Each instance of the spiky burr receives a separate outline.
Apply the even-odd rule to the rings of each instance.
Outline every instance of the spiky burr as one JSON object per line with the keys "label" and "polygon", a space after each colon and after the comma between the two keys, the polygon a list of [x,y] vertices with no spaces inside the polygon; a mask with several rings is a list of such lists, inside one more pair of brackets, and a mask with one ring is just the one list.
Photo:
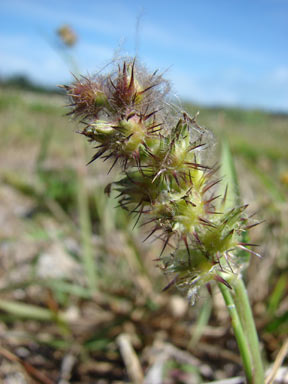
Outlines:
{"label": "spiky burr", "polygon": [[[240,263],[235,250],[241,248],[253,253],[241,239],[242,233],[251,227],[245,214],[246,205],[229,209],[225,208],[226,196],[216,195],[216,185],[224,181],[217,178],[217,169],[203,160],[209,157],[210,145],[205,141],[206,131],[198,125],[196,119],[189,117],[187,113],[174,113],[167,102],[169,84],[157,71],[151,74],[140,66],[135,59],[127,59],[118,65],[118,69],[106,75],[99,74],[91,78],[81,77],[72,84],[65,87],[71,102],[71,114],[80,120],[83,128],[81,133],[96,145],[97,151],[89,163],[99,158],[112,160],[111,169],[119,161],[122,177],[106,189],[115,188],[119,193],[118,197],[120,206],[137,215],[136,223],[142,215],[146,223],[153,226],[147,238],[157,235],[163,242],[163,249],[158,260],[164,273],[174,275],[169,286],[173,283],[187,291],[189,297],[194,296],[200,286],[214,280],[229,286],[222,276],[220,272],[237,273]],[[166,248],[169,244],[173,250],[170,254]]]}

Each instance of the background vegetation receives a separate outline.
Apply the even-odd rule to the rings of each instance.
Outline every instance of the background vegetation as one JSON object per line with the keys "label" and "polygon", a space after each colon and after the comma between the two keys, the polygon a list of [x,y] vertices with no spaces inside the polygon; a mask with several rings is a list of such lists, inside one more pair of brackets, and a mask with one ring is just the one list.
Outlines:
{"label": "background vegetation", "polygon": [[[212,292],[213,299],[203,289],[195,307],[191,307],[175,288],[162,292],[167,283],[155,266],[161,245],[157,241],[142,243],[148,228],[133,228],[133,220],[123,211],[115,208],[115,200],[104,195],[104,189],[114,175],[107,175],[109,164],[99,162],[86,168],[94,150],[84,143],[85,139],[72,132],[77,125],[64,117],[65,98],[58,94],[41,92],[24,84],[24,89],[2,84],[0,91],[0,264],[0,312],[1,362],[0,377],[4,383],[29,383],[34,381],[42,383],[121,383],[140,380],[143,373],[149,378],[148,384],[153,384],[152,378],[161,367],[165,384],[206,382],[241,374],[241,363],[234,339],[230,332],[229,319],[217,289]],[[251,214],[256,212],[257,219],[265,219],[264,223],[253,230],[251,242],[260,244],[259,251],[263,257],[262,261],[254,258],[245,276],[267,365],[273,362],[288,333],[288,201],[288,115],[252,110],[209,108],[184,103],[185,109],[193,115],[200,109],[198,122],[212,130],[219,141],[227,136],[236,164],[243,201],[249,203]],[[133,372],[126,371],[125,342],[134,349],[128,355],[140,363]],[[216,148],[215,162],[219,156]]]}

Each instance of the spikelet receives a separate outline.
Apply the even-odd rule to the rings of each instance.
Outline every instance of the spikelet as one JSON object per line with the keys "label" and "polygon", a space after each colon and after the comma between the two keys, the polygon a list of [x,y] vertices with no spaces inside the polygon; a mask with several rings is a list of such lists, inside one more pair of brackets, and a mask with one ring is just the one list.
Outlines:
{"label": "spikelet", "polygon": [[[112,187],[118,191],[119,205],[137,216],[136,223],[142,215],[145,222],[153,226],[146,239],[156,234],[163,242],[163,248],[159,259],[161,268],[165,274],[172,274],[170,286],[175,283],[179,288],[185,290],[192,303],[199,287],[215,280],[229,286],[222,276],[220,272],[237,273],[242,264],[236,252],[238,248],[260,256],[246,247],[252,245],[241,242],[242,234],[251,226],[245,213],[246,206],[225,209],[225,195],[222,199],[222,204],[216,204],[220,197],[216,193],[217,184],[223,182],[216,177],[217,169],[205,163],[202,159],[209,158],[210,147],[205,140],[207,132],[197,125],[196,118],[191,118],[185,112],[178,115],[168,108],[166,98],[169,87],[167,81],[155,72],[151,74],[145,70],[133,59],[127,59],[118,66],[117,70],[105,76],[99,74],[92,78],[81,78],[65,88],[70,99],[72,109],[70,113],[80,120],[84,126],[82,132],[98,148],[90,163],[99,158],[112,160],[112,167],[119,161],[122,171],[122,179],[107,187],[106,191],[110,191]],[[164,252],[167,245],[172,245],[173,252]]]}

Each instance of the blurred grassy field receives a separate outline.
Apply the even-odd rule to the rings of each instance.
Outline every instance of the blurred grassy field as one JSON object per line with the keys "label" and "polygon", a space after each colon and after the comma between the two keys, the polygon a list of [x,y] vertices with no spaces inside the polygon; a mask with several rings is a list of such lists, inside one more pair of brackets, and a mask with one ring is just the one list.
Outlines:
{"label": "blurred grassy field", "polygon": [[[94,149],[84,143],[86,139],[72,132],[77,130],[76,123],[65,117],[65,100],[59,95],[47,95],[5,88],[0,91],[0,264],[0,320],[1,354],[0,378],[5,383],[30,383],[32,379],[41,383],[123,383],[128,381],[127,371],[124,363],[121,337],[127,335],[140,360],[146,375],[158,364],[157,355],[165,354],[166,358],[163,370],[166,384],[193,382],[198,383],[237,375],[241,370],[239,355],[229,328],[228,318],[217,290],[213,291],[213,300],[203,291],[195,307],[190,307],[175,288],[162,294],[162,289],[167,283],[153,261],[160,254],[158,242],[142,244],[147,228],[133,228],[133,223],[124,211],[115,208],[115,200],[107,198],[103,191],[114,175],[106,175],[110,165],[99,162],[86,168]],[[198,123],[212,130],[219,142],[226,136],[234,154],[243,200],[250,205],[250,213],[257,211],[256,218],[266,220],[252,231],[252,241],[259,244],[263,260],[252,259],[246,278],[266,361],[272,362],[288,332],[288,203],[288,116],[252,110],[205,108],[184,103],[184,107],[192,115],[199,111]]]}

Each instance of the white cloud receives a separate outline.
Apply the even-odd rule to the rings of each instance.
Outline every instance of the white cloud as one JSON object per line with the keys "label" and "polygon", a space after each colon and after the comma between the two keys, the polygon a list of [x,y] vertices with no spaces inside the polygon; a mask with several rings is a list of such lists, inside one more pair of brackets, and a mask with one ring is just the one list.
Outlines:
{"label": "white cloud", "polygon": [[[70,71],[75,72],[75,67],[73,67],[73,62],[69,62],[69,57],[63,52],[53,49],[53,46],[48,44],[41,36],[24,36],[23,35],[8,35],[0,37],[1,67],[0,66],[1,73],[5,75],[18,74],[26,74],[33,80],[45,84],[55,84],[60,82],[67,81],[71,78]],[[101,44],[83,43],[75,51],[71,51],[71,57],[74,58],[81,72],[92,73],[106,61],[111,59],[114,51],[107,46]],[[30,48],[37,47],[36,50]]]}
{"label": "white cloud", "polygon": [[280,67],[272,71],[257,75],[253,75],[237,68],[232,68],[222,73],[219,73],[209,78],[207,74],[203,74],[199,76],[188,72],[171,70],[171,78],[179,94],[186,99],[199,103],[213,105],[240,106],[250,108],[262,108],[279,111],[280,110],[288,112],[288,72],[286,67]]}
{"label": "white cloud", "polygon": [[224,84],[221,82],[215,82],[208,84],[206,80],[201,77],[197,77],[192,75],[188,73],[176,71],[172,75],[172,81],[175,85],[179,94],[183,97],[188,100],[192,100],[198,103],[210,104],[219,105],[235,105],[239,102],[239,98],[237,96],[237,92],[230,87],[229,84]]}
{"label": "white cloud", "polygon": [[[143,42],[146,38],[146,44],[150,42],[154,45],[158,45],[162,48],[164,47],[169,49],[173,49],[176,56],[180,51],[182,55],[191,56],[191,53],[197,61],[197,54],[203,55],[209,57],[213,56],[220,57],[225,61],[225,57],[229,57],[229,59],[236,59],[250,63],[261,63],[268,58],[261,53],[256,51],[252,51],[236,45],[224,40],[220,41],[214,39],[212,35],[207,38],[194,36],[193,38],[185,36],[175,33],[175,28],[171,34],[171,32],[157,25],[146,22],[141,30]],[[193,34],[192,29],[189,34]]]}
{"label": "white cloud", "polygon": [[[59,26],[65,23],[69,23],[73,28],[93,31],[103,35],[115,36],[119,37],[119,32],[126,34],[131,32],[131,25],[134,29],[134,16],[124,4],[109,2],[98,3],[94,2],[87,3],[81,8],[80,3],[77,5],[80,11],[74,6],[72,1],[69,6],[67,2],[60,2],[56,4],[48,2],[44,3],[39,1],[31,0],[11,0],[2,6],[2,12],[5,10],[14,15],[23,15],[33,21],[34,25],[40,25],[47,24],[47,20],[53,26]],[[131,24],[127,23],[130,17]]]}
{"label": "white cloud", "polygon": [[284,85],[283,83],[287,84],[288,87],[288,66],[282,66],[275,69],[271,76],[272,80],[276,81],[274,82],[279,82],[279,84],[283,84]]}

